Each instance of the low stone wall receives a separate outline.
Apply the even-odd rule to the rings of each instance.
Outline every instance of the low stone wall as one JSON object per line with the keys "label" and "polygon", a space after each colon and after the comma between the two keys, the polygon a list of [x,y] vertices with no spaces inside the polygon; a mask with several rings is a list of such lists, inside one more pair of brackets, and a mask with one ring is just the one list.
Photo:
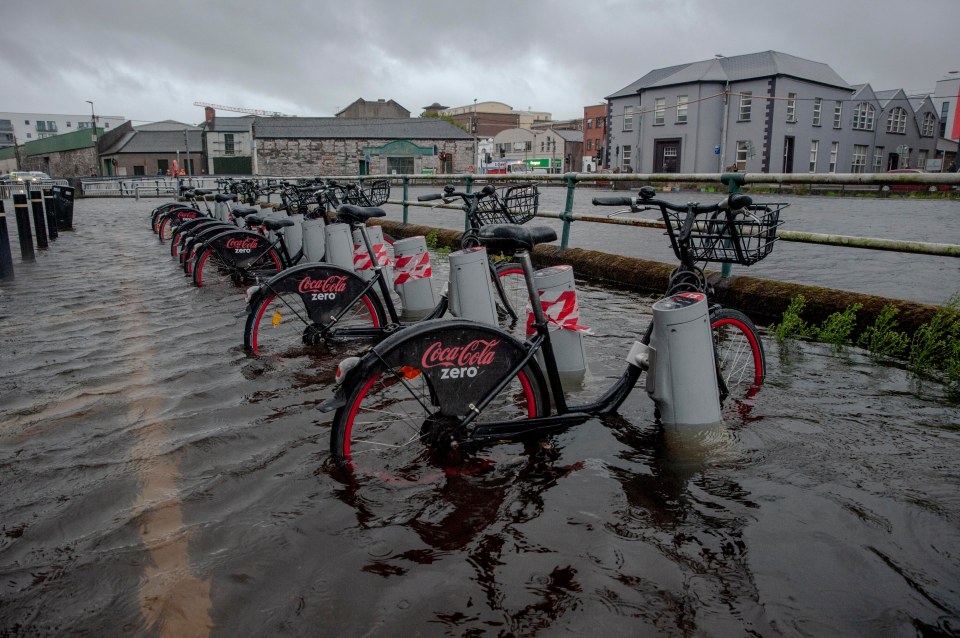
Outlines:
{"label": "low stone wall", "polygon": [[[857,325],[854,336],[873,323],[884,306],[890,304],[899,308],[898,329],[911,334],[940,310],[938,306],[819,287],[760,279],[748,276],[733,276],[723,279],[718,272],[707,272],[716,289],[714,299],[722,304],[742,311],[761,326],[780,321],[783,313],[797,294],[806,298],[803,319],[817,325],[834,312],[840,312],[858,302],[863,307],[857,314]],[[674,265],[576,248],[561,249],[555,245],[541,245],[533,252],[534,261],[538,267],[570,263],[578,276],[609,285],[652,294],[663,294]],[[458,248],[461,232],[382,220],[385,231],[397,238],[436,233],[438,245]]]}

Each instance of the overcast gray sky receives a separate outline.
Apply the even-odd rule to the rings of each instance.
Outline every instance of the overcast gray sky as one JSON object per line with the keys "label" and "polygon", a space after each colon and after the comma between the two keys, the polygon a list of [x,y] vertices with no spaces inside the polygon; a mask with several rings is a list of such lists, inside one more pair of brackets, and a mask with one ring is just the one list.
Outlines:
{"label": "overcast gray sky", "polygon": [[582,116],[582,106],[596,103],[655,68],[724,56],[774,50],[828,64],[850,84],[869,83],[877,90],[903,88],[909,93],[932,92],[936,81],[960,68],[960,0],[477,0],[462,2],[438,0],[230,1],[51,0],[47,2],[3,2],[0,48],[4,82],[0,97],[0,111],[64,113],[88,113],[91,99],[100,115],[123,115],[135,123],[168,119],[197,123],[204,117],[195,100],[304,116],[330,116],[356,99],[394,99],[416,116],[433,101],[454,107],[492,99],[517,108],[551,112],[556,120]]}

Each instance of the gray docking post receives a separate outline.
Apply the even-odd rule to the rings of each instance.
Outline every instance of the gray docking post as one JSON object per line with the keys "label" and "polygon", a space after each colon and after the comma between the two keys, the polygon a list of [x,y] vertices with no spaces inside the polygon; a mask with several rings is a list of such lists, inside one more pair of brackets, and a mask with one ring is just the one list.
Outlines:
{"label": "gray docking post", "polygon": [[37,247],[41,249],[47,249],[49,245],[47,234],[46,223],[44,217],[44,213],[40,191],[30,191],[30,195],[36,235]]}
{"label": "gray docking post", "polygon": [[6,213],[4,209],[4,204],[2,199],[0,199],[0,280],[10,279],[14,279],[14,274],[10,241],[7,225]]}
{"label": "gray docking post", "polygon": [[13,198],[14,202],[15,215],[17,223],[22,262],[29,262],[35,261],[35,255],[32,240],[32,236],[29,218],[29,213],[27,203],[27,199],[25,194],[14,194]]}

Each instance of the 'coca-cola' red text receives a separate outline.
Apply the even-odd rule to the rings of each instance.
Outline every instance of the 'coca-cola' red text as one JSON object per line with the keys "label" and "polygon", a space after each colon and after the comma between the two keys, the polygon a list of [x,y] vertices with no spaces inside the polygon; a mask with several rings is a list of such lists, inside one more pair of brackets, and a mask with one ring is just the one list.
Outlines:
{"label": "'coca-cola' red text", "polygon": [[454,367],[483,366],[488,365],[494,361],[496,352],[495,347],[500,343],[499,339],[484,340],[478,339],[465,345],[446,347],[439,341],[432,343],[423,354],[421,366],[424,370],[435,367]]}
{"label": "'coca-cola' red text", "polygon": [[347,281],[347,277],[342,275],[331,275],[323,279],[314,279],[308,275],[299,282],[298,291],[305,294],[310,293],[341,293],[346,291]]}

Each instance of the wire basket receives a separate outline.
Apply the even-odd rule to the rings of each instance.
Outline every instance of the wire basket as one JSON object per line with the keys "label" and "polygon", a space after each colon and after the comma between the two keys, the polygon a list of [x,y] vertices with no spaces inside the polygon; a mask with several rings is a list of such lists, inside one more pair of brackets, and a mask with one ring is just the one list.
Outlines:
{"label": "wire basket", "polygon": [[511,224],[524,224],[533,218],[537,213],[539,202],[539,194],[538,187],[533,183],[497,188],[493,194],[478,201],[476,211],[476,218],[480,225]]}
{"label": "wire basket", "polygon": [[[780,211],[790,205],[785,203],[753,204],[743,209],[719,211],[705,215],[699,215],[692,225],[687,244],[687,251],[694,261],[729,263],[748,265],[758,262],[772,252],[776,237],[776,229],[783,223],[780,219]],[[676,212],[662,209],[673,249],[678,259],[683,259],[680,232],[687,215],[686,211]]]}
{"label": "wire basket", "polygon": [[366,183],[362,185],[358,184],[343,186],[337,186],[337,191],[338,197],[342,203],[368,207],[382,206],[389,198],[391,186],[390,181],[385,179],[381,179]]}

